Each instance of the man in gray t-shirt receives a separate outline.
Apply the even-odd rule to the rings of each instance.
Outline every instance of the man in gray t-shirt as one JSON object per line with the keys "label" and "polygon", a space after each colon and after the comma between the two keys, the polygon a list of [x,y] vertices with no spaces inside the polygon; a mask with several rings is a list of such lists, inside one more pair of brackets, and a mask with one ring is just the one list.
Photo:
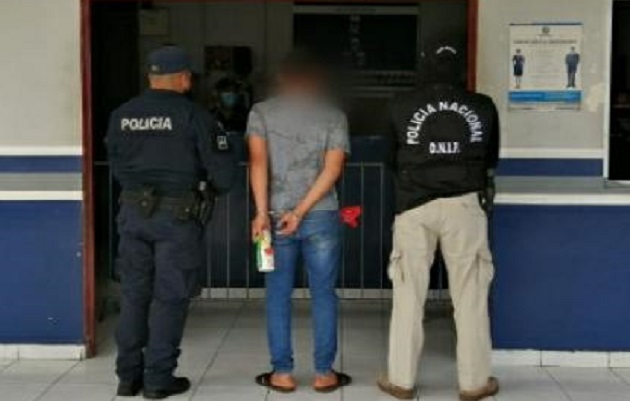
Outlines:
{"label": "man in gray t-shirt", "polygon": [[[250,113],[247,135],[258,136],[266,140],[268,153],[270,176],[270,184],[269,189],[271,210],[276,213],[284,213],[296,208],[315,182],[323,169],[325,153],[330,150],[339,150],[349,154],[349,144],[346,118],[342,112],[320,100],[281,95],[256,105]],[[334,186],[309,210],[338,210],[338,204]]]}
{"label": "man in gray t-shirt", "polygon": [[256,379],[258,384],[283,392],[293,392],[297,386],[292,374],[294,368],[291,332],[291,301],[298,259],[301,253],[307,271],[313,304],[315,377],[313,387],[316,391],[329,392],[350,383],[350,377],[331,369],[336,358],[338,303],[335,289],[341,258],[341,231],[337,197],[334,186],[341,174],[349,146],[346,118],[343,113],[325,100],[323,68],[304,53],[292,53],[284,62],[278,77],[279,91],[277,96],[254,106],[249,118],[247,136],[250,154],[251,184],[256,206],[256,217],[252,223],[252,236],[257,239],[265,230],[272,231],[275,257],[275,271],[266,274],[268,343],[271,356],[272,372],[259,375]]}

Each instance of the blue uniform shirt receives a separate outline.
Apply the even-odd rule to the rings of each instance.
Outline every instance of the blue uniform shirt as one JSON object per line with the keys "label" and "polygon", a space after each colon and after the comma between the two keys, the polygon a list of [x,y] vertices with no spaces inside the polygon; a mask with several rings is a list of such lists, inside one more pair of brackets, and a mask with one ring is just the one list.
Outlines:
{"label": "blue uniform shirt", "polygon": [[566,62],[567,68],[570,73],[573,73],[577,71],[579,63],[580,63],[580,55],[577,53],[570,53],[566,55]]}
{"label": "blue uniform shirt", "polygon": [[217,123],[209,113],[182,95],[175,92],[162,90],[150,90],[119,107],[111,114],[107,138],[107,145],[112,171],[123,188],[131,190],[150,187],[164,193],[189,191],[197,188],[200,181],[207,181],[219,192],[226,192],[231,186],[235,168],[235,159],[225,136]]}

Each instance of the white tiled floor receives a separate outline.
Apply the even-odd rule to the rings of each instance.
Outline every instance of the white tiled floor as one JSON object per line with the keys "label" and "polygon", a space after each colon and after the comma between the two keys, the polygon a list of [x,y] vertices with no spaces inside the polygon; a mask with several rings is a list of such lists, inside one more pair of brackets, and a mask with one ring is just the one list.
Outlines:
{"label": "white tiled floor", "polygon": [[[193,391],[172,400],[219,401],[383,401],[392,399],[378,392],[373,383],[383,369],[389,316],[389,305],[387,301],[372,300],[368,301],[347,301],[342,304],[340,353],[337,368],[349,373],[355,378],[354,384],[338,393],[322,396],[309,389],[311,377],[311,320],[307,301],[297,301],[294,323],[297,375],[302,386],[298,393],[286,396],[268,392],[252,383],[254,375],[269,369],[265,339],[263,308],[260,301],[238,302],[215,301],[195,303],[192,308],[184,342],[179,374],[191,377],[194,383]],[[82,362],[30,361],[0,360],[0,401],[113,401],[116,384],[113,368],[115,348],[111,336],[111,323],[101,329],[101,340],[99,357]],[[500,401],[630,401],[630,370],[515,367],[497,367],[496,374],[502,383],[502,392],[494,399]],[[421,386],[419,400],[444,401],[457,399],[453,324],[447,319],[433,312],[427,319],[428,336],[419,378]]]}

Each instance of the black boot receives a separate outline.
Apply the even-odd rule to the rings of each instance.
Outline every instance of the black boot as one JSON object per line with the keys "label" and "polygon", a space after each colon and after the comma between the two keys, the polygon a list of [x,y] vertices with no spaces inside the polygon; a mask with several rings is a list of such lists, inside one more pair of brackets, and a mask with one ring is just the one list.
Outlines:
{"label": "black boot", "polygon": [[159,388],[149,389],[145,388],[143,394],[145,399],[164,399],[174,395],[182,394],[187,392],[191,388],[191,383],[189,379],[185,378],[174,378],[172,382],[169,386],[163,388]]}
{"label": "black boot", "polygon": [[134,397],[138,395],[142,389],[143,385],[142,380],[135,380],[137,381],[125,382],[120,382],[118,386],[117,392],[117,396],[124,397]]}

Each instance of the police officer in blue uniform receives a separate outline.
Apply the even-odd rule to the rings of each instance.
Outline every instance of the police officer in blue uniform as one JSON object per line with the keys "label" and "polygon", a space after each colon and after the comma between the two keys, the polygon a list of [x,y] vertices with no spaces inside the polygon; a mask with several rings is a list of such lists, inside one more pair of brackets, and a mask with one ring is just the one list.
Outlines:
{"label": "police officer in blue uniform", "polygon": [[172,45],[155,50],[149,57],[149,90],[119,107],[112,113],[107,138],[109,158],[114,176],[122,188],[120,200],[121,209],[117,219],[120,238],[118,267],[121,280],[121,314],[116,336],[118,349],[117,372],[120,381],[118,396],[135,396],[142,391],[146,399],[161,399],[188,391],[190,387],[189,379],[174,377],[190,298],[199,290],[198,272],[203,262],[203,227],[210,215],[215,195],[225,192],[230,188],[235,168],[235,161],[226,138],[211,115],[185,97],[191,86],[191,60],[183,50]]}
{"label": "police officer in blue uniform", "polygon": [[498,380],[491,376],[491,343],[488,310],[488,294],[494,271],[488,240],[488,219],[483,209],[489,210],[493,196],[491,172],[496,168],[499,154],[499,125],[497,109],[490,97],[465,90],[461,73],[463,62],[457,49],[451,46],[440,46],[428,56],[425,71],[427,82],[416,91],[398,96],[392,103],[393,138],[395,143],[394,166],[396,182],[397,214],[394,226],[393,250],[388,272],[393,284],[393,305],[387,374],[377,382],[382,391],[399,399],[412,399],[416,398],[418,361],[422,352],[424,304],[429,287],[430,271],[438,244],[446,263],[457,331],[457,352],[460,401],[478,401],[495,395],[499,390]]}
{"label": "police officer in blue uniform", "polygon": [[580,54],[577,52],[575,47],[571,47],[570,52],[566,55],[565,60],[567,71],[568,80],[567,87],[569,89],[577,89],[577,77],[578,67],[580,63]]}

